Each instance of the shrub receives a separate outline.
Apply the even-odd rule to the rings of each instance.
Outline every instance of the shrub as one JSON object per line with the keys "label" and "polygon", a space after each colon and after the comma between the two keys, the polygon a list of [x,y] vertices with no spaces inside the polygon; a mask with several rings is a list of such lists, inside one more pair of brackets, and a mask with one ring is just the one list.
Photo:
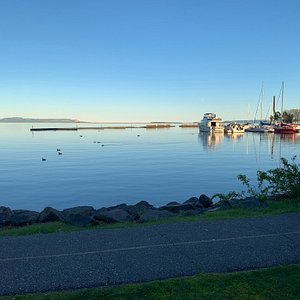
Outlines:
{"label": "shrub", "polygon": [[286,158],[281,158],[281,166],[277,168],[271,169],[267,171],[257,171],[257,176],[258,186],[256,187],[250,185],[250,180],[246,176],[242,174],[238,175],[238,179],[248,188],[247,193],[262,200],[271,195],[282,194],[286,194],[288,198],[300,198],[300,165],[296,163],[296,156],[294,156],[290,163]]}

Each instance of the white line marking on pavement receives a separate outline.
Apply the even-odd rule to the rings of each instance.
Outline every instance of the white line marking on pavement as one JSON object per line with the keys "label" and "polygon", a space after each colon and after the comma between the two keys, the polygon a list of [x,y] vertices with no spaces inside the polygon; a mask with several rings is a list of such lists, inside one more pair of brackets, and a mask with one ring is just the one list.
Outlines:
{"label": "white line marking on pavement", "polygon": [[275,237],[300,234],[300,231],[293,231],[295,232],[290,232],[270,234],[254,235],[248,236],[244,236],[228,238],[217,239],[201,240],[190,241],[159,244],[154,244],[139,246],[128,247],[111,249],[92,251],[82,252],[66,253],[58,254],[54,254],[35,256],[16,257],[6,258],[0,258],[0,262],[4,262],[24,260],[29,260],[42,259],[64,257],[68,257],[86,255],[92,255],[104,253],[109,253],[126,251],[137,250],[141,250],[155,248],[175,246],[190,245],[205,243],[213,243],[230,241],[251,239],[260,238],[271,237]]}

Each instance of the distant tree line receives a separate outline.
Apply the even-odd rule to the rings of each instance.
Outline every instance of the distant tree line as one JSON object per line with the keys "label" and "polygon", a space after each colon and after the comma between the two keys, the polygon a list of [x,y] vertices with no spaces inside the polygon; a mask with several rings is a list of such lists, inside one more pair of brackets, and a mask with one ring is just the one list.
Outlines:
{"label": "distant tree line", "polygon": [[273,114],[275,115],[271,115],[270,118],[271,123],[283,121],[281,122],[290,123],[291,123],[300,121],[300,109],[291,109],[289,110],[285,110],[282,114],[279,112],[278,111]]}

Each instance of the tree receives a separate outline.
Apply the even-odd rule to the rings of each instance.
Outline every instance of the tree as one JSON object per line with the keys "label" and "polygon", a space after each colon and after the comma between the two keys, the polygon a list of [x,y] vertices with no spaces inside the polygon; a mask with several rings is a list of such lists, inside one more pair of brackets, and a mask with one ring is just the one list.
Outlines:
{"label": "tree", "polygon": [[279,122],[281,120],[281,116],[282,117],[280,112],[278,111],[276,112],[275,112],[273,116],[270,117],[270,119],[271,123],[275,122]]}
{"label": "tree", "polygon": [[288,123],[293,123],[294,119],[295,119],[293,114],[288,112],[289,111],[284,111],[282,115],[282,118],[283,122]]}
{"label": "tree", "polygon": [[300,121],[300,109],[289,109],[291,110],[287,110],[287,112],[294,115],[294,120],[296,121]]}

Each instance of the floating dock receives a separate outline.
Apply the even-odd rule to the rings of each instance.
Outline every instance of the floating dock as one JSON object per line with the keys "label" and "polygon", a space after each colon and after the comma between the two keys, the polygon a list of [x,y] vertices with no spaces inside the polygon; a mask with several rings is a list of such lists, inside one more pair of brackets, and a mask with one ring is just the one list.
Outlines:
{"label": "floating dock", "polygon": [[[68,131],[89,130],[95,130],[116,129],[120,130],[129,129],[143,128],[148,129],[159,129],[176,127],[175,125],[167,123],[150,123],[152,124],[148,124],[140,126],[126,125],[128,126],[94,126],[90,127],[86,126],[82,127],[75,126],[77,127],[52,127],[36,128],[32,127],[29,131]],[[179,125],[179,127],[185,128],[192,127],[198,127],[198,123],[184,123]]]}
{"label": "floating dock", "polygon": [[106,126],[107,127],[103,126],[99,127],[57,127],[39,128],[31,128],[30,131],[70,131],[87,130],[96,130],[115,129],[122,129],[141,128],[146,128],[146,126]]}

